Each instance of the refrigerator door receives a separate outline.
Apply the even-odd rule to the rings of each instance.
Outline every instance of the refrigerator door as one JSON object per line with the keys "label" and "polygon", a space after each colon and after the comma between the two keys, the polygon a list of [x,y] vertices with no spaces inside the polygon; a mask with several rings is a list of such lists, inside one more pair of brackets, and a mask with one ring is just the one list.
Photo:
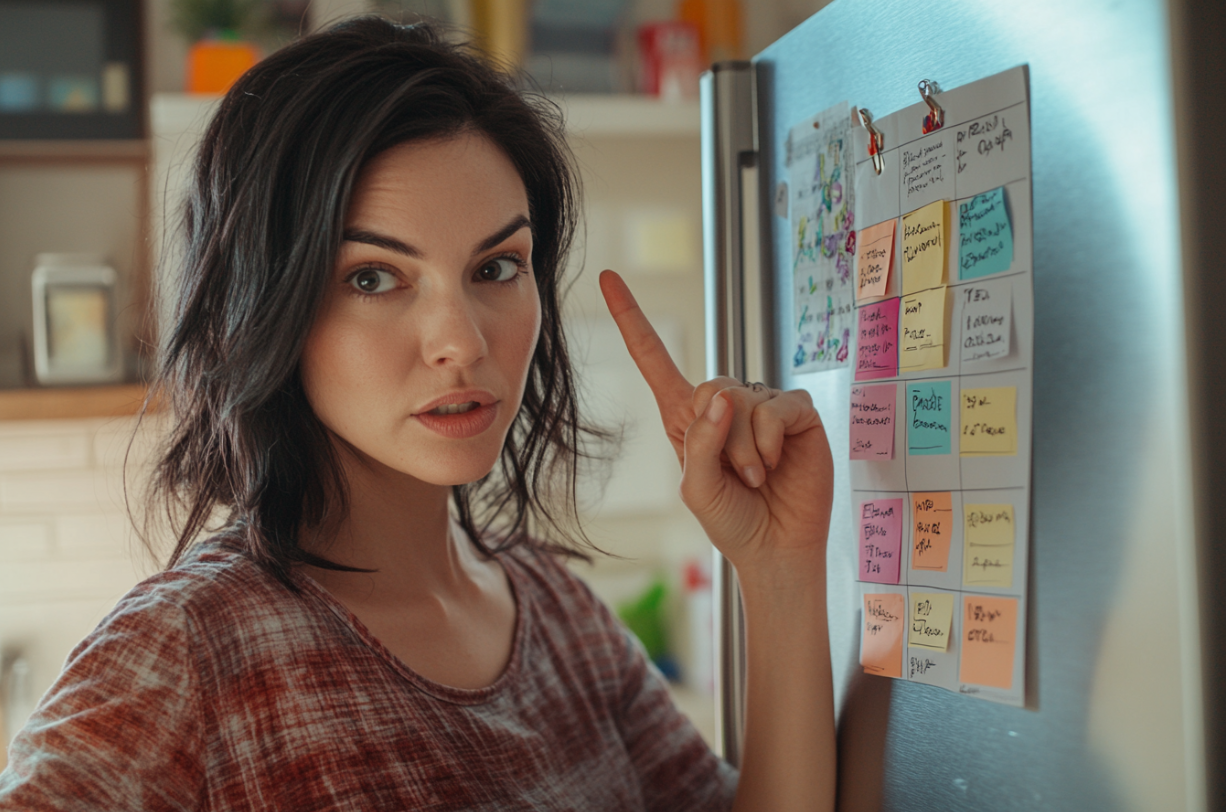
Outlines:
{"label": "refrigerator door", "polygon": [[[837,487],[829,550],[829,604],[839,725],[841,809],[923,810],[1070,809],[1201,809],[1205,803],[1192,495],[1171,67],[1167,7],[1156,0],[1016,0],[1006,3],[953,0],[837,0],[753,59],[762,269],[768,290],[765,376],[772,384],[809,390],[822,414],[836,452]],[[951,89],[1021,64],[1029,65],[1033,178],[1034,296],[1033,488],[1025,709],[991,704],[920,684],[863,675],[858,660],[857,566],[847,475],[850,368],[792,376],[783,360],[792,345],[789,224],[769,203],[777,183],[787,179],[782,146],[791,125],[845,100],[883,116],[919,101],[916,82],[927,78]],[[708,252],[715,247],[708,216]]]}

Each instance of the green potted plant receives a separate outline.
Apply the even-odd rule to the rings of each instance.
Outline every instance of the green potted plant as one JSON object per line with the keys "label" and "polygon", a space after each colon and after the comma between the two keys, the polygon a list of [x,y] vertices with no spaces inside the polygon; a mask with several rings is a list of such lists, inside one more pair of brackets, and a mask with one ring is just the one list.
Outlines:
{"label": "green potted plant", "polygon": [[241,34],[250,30],[259,14],[263,11],[261,0],[170,0],[171,26],[191,42],[187,64],[187,91],[193,93],[224,93],[239,76],[259,60],[260,52],[256,45],[241,38]]}

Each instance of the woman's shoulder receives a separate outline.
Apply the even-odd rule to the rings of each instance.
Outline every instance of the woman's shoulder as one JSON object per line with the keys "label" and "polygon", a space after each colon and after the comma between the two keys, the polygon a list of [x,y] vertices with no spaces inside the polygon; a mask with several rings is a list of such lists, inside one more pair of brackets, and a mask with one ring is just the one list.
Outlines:
{"label": "woman's shoulder", "polygon": [[162,640],[167,656],[171,649],[188,645],[194,658],[212,659],[219,653],[224,657],[236,656],[254,640],[287,642],[303,635],[313,613],[304,610],[303,595],[297,594],[242,552],[233,542],[219,536],[197,543],[178,563],[141,581],[120,599],[82,646],[105,639],[138,637],[147,641]]}
{"label": "woman's shoulder", "polygon": [[160,609],[167,613],[214,616],[218,610],[233,610],[245,604],[256,604],[268,607],[270,599],[274,602],[292,594],[282,583],[247,556],[233,540],[218,535],[197,543],[172,567],[159,572],[141,581],[121,599],[117,606],[131,605]]}
{"label": "woman's shoulder", "polygon": [[532,587],[552,592],[556,591],[569,596],[573,593],[578,595],[591,594],[585,583],[564,562],[573,557],[563,547],[531,538],[526,538],[498,555],[505,565],[510,565],[522,579],[526,579]]}
{"label": "woman's shoulder", "polygon": [[547,623],[567,625],[575,631],[595,632],[604,635],[612,633],[620,638],[622,629],[608,608],[581,577],[565,564],[566,560],[578,560],[563,548],[535,540],[526,540],[500,555],[519,593],[525,593]]}

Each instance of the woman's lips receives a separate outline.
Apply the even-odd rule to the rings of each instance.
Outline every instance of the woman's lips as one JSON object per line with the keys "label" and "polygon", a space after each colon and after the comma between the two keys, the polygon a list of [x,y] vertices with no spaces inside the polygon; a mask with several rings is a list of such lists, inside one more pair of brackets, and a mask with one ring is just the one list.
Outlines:
{"label": "woman's lips", "polygon": [[489,428],[493,423],[497,415],[498,402],[478,406],[468,411],[452,414],[441,414],[431,411],[418,413],[414,416],[427,428],[445,437],[459,439],[477,436]]}

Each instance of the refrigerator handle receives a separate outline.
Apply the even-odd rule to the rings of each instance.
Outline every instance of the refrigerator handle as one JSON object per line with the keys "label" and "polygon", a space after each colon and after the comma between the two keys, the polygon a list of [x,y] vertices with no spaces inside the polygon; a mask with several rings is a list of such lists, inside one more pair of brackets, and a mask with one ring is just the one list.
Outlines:
{"label": "refrigerator handle", "polygon": [[[700,81],[704,264],[707,377],[725,375],[742,380],[763,378],[761,365],[747,353],[747,330],[755,334],[754,345],[763,346],[758,307],[746,308],[746,299],[761,303],[756,246],[747,245],[745,230],[747,208],[756,215],[756,172],[747,172],[756,164],[756,140],[753,65],[745,61],[717,62]],[[718,552],[714,552],[714,572],[716,675],[716,729],[720,755],[733,766],[740,767],[745,715],[745,631],[741,597],[735,570]]]}

